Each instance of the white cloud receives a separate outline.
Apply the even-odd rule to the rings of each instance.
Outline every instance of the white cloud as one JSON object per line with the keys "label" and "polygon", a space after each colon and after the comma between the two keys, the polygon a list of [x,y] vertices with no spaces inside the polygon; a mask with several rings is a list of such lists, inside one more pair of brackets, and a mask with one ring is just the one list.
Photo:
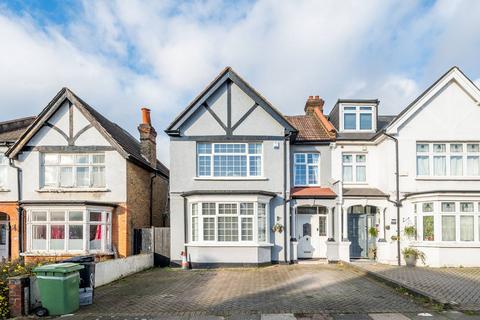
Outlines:
{"label": "white cloud", "polygon": [[0,107],[4,119],[38,113],[62,86],[69,86],[88,102],[137,136],[136,128],[140,106],[149,106],[159,135],[159,158],[168,163],[168,140],[161,132],[182,108],[226,65],[230,65],[286,114],[302,113],[305,98],[310,94],[320,95],[326,99],[328,111],[337,98],[379,98],[382,102],[382,113],[394,114],[414,99],[416,95],[454,64],[462,67],[467,74],[479,78],[480,71],[477,58],[480,41],[476,31],[480,29],[480,4],[467,1],[441,1],[429,7],[422,3],[402,1],[295,1],[223,2],[219,0],[193,1],[179,4],[175,1],[86,1],[61,24],[40,25],[30,15],[13,13],[0,6],[0,37],[4,50],[0,51]]}

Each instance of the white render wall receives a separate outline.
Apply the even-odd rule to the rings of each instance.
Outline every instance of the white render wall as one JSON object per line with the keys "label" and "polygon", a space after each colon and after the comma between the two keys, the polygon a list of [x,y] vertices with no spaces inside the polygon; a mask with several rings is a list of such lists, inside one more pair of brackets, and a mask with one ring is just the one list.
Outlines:
{"label": "white render wall", "polygon": [[[7,170],[7,186],[3,189],[0,190],[0,202],[15,201],[17,201],[18,197],[17,171],[16,169],[10,166],[9,166]],[[0,153],[4,153],[7,151],[7,147],[0,147]]]}

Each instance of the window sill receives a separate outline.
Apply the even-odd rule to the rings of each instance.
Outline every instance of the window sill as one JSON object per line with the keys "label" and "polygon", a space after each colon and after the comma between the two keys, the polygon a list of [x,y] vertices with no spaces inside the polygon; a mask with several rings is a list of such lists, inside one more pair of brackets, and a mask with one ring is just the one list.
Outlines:
{"label": "window sill", "polygon": [[100,255],[107,256],[114,255],[114,253],[110,251],[85,251],[82,250],[78,251],[36,251],[38,252],[32,251],[28,252],[20,253],[21,256],[31,256],[52,257],[58,257],[56,256],[63,257],[73,256],[84,255]]}
{"label": "window sill", "polygon": [[192,247],[273,247],[274,245],[270,243],[264,243],[234,242],[227,242],[223,243],[217,242],[198,242],[194,243],[186,243],[185,246]]}
{"label": "window sill", "polygon": [[266,181],[269,179],[265,177],[194,177],[194,180],[203,181]]}
{"label": "window sill", "polygon": [[0,193],[3,192],[9,192],[12,190],[5,188],[0,188]]}
{"label": "window sill", "polygon": [[370,185],[367,182],[343,182],[343,186],[363,186]]}
{"label": "window sill", "polygon": [[480,242],[476,241],[470,241],[458,242],[454,241],[448,242],[423,241],[416,241],[411,243],[412,248],[413,247],[421,247],[442,248],[480,248]]}
{"label": "window sill", "polygon": [[444,176],[434,177],[436,176],[430,176],[426,177],[416,177],[415,180],[422,181],[480,181],[480,177],[468,177]]}
{"label": "window sill", "polygon": [[79,192],[83,193],[98,192],[110,192],[111,190],[107,188],[43,188],[41,189],[36,189],[35,191],[39,193],[66,193],[70,192],[75,193]]}

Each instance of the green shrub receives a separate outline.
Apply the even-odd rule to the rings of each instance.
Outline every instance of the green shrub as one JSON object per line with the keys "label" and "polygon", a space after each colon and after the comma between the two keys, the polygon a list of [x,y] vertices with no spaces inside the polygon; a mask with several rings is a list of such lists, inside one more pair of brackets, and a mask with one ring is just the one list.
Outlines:
{"label": "green shrub", "polygon": [[17,260],[13,261],[1,261],[0,264],[0,318],[9,318],[9,299],[8,278],[10,277],[22,275],[29,275],[32,273],[32,269],[38,265],[36,264],[28,264],[26,265]]}

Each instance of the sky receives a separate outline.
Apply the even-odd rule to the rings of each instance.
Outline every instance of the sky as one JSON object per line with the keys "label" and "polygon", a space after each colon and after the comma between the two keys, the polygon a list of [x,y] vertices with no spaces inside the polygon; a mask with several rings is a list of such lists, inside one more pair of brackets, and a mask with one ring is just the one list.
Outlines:
{"label": "sky", "polygon": [[308,95],[318,95],[326,99],[325,111],[329,112],[338,98],[378,98],[380,102],[379,114],[391,115],[398,113],[452,66],[459,66],[475,83],[480,84],[480,18],[480,1],[468,0],[420,1],[398,0],[333,1],[301,0],[222,1],[218,0],[192,1],[92,1],[0,0],[0,121],[38,114],[62,87],[66,86],[104,115],[138,137],[137,126],[141,119],[140,108],[146,106],[152,110],[152,122],[158,133],[157,143],[159,159],[169,165],[168,138],[163,131],[173,119],[225,66],[231,66],[236,71],[283,113],[288,115],[301,114]]}

